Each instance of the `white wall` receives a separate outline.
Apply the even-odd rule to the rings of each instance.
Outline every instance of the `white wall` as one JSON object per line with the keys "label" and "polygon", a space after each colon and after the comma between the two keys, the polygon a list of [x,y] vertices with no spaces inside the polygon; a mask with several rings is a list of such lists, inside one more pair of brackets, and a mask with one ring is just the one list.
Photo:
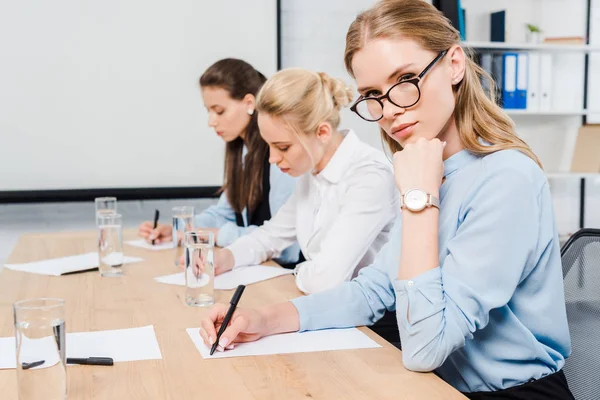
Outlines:
{"label": "white wall", "polygon": [[197,79],[209,65],[223,57],[242,57],[268,76],[276,70],[276,0],[229,0],[213,1],[179,0],[166,2],[158,0],[98,1],[58,0],[51,1],[39,0],[19,1],[1,0],[0,5],[0,178],[0,190],[15,190],[195,186],[209,186],[222,184],[224,144],[208,127]]}
{"label": "white wall", "polygon": [[[344,78],[353,83],[343,67],[343,53],[347,28],[357,13],[373,4],[376,0],[282,0],[282,55],[283,67],[302,67],[326,72],[333,76]],[[509,27],[509,40],[525,42],[525,23],[540,24],[548,36],[585,36],[586,0],[462,0],[462,5],[467,11],[467,40],[489,41],[489,12],[504,9],[508,9]],[[533,148],[543,161],[547,171],[569,171],[577,132],[582,117],[531,116],[514,117],[519,133]],[[575,54],[558,61],[554,73],[555,90],[560,94],[554,98],[556,109],[564,103],[574,108],[582,108],[583,88],[583,56]],[[564,235],[576,231],[579,225],[579,179],[552,179],[550,183],[554,198],[559,232]],[[586,227],[600,227],[600,179],[587,179],[587,200]],[[343,113],[342,126],[355,128],[361,138],[376,147],[381,148],[378,130],[374,125],[365,122],[347,110]],[[600,98],[599,92],[590,94]]]}
{"label": "white wall", "polygon": [[[282,67],[301,67],[317,71],[323,71],[334,77],[341,78],[355,90],[357,86],[345,70],[343,59],[346,32],[350,24],[359,12],[374,4],[376,0],[329,0],[325,1],[313,0],[282,0]],[[383,149],[378,128],[375,124],[366,122],[346,108],[342,112],[342,120],[340,128],[352,128],[362,140],[378,148]]]}

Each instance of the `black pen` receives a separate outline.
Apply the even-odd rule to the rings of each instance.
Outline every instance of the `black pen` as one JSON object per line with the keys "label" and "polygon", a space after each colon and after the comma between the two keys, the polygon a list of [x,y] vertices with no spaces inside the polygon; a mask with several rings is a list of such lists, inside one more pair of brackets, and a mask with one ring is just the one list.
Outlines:
{"label": "black pen", "polygon": [[28,362],[22,362],[22,369],[25,370],[39,366],[45,363],[45,360],[38,360],[40,361]]}
{"label": "black pen", "polygon": [[[153,226],[153,230],[156,230],[158,222],[159,216],[159,210],[157,209],[155,209],[154,222]],[[156,244],[155,243],[155,239],[152,239],[152,245]]]}
{"label": "black pen", "polygon": [[240,299],[243,292],[245,288],[245,285],[239,285],[234,293],[230,302],[230,306],[225,317],[221,326],[217,334],[217,337],[211,348],[210,355],[213,355],[218,346],[219,341],[221,336],[227,327]]}
{"label": "black pen", "polygon": [[108,357],[89,357],[87,358],[67,358],[67,364],[91,365],[108,366],[112,366],[114,363],[113,359]]}

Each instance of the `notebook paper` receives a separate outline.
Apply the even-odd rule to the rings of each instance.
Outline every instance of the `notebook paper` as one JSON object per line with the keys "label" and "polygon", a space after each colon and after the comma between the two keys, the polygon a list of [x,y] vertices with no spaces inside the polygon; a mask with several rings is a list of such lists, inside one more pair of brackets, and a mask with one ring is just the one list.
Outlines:
{"label": "notebook paper", "polygon": [[[258,266],[237,267],[233,270],[222,274],[215,277],[215,289],[220,290],[228,290],[235,289],[239,284],[247,285],[270,279],[284,275],[292,274],[293,270],[278,267]],[[154,278],[157,282],[175,285],[185,286],[185,276],[183,272]]]}
{"label": "notebook paper", "polygon": [[173,249],[174,245],[172,241],[170,242],[161,243],[153,245],[142,239],[137,240],[125,241],[125,244],[132,246],[146,249],[154,251],[160,251],[164,250]]}
{"label": "notebook paper", "polygon": [[[97,251],[84,254],[44,260],[19,264],[5,264],[5,267],[12,270],[26,272],[48,275],[57,276],[68,273],[92,270],[98,268],[99,263]],[[143,261],[143,258],[135,257],[123,256],[123,264],[133,263]]]}
{"label": "notebook paper", "polygon": [[382,347],[357,328],[337,329],[331,329],[315,331],[289,333],[264,337],[254,342],[242,343],[236,343],[234,349],[221,352],[216,352],[210,357],[210,348],[204,344],[199,333],[199,328],[188,328],[186,331],[203,358],[220,358],[254,356],[280,354],[326,351],[372,348]]}
{"label": "notebook paper", "polygon": [[[151,325],[143,327],[127,329],[72,333],[66,334],[66,357],[71,358],[104,357],[112,357],[115,362],[162,359],[161,352],[155,334],[154,327]],[[31,341],[40,341],[40,346],[27,345],[28,353],[24,361],[44,360],[47,361],[38,368],[46,368],[58,362],[57,353],[44,351],[44,340],[48,339],[56,348],[52,337],[38,339],[27,339]],[[7,369],[16,368],[15,341],[14,337],[0,338],[0,369]]]}

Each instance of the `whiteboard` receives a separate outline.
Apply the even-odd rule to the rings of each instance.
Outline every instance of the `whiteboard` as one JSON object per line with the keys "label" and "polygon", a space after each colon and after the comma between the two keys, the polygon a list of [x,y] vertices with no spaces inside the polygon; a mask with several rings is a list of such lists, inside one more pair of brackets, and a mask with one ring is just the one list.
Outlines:
{"label": "whiteboard", "polygon": [[203,105],[198,80],[203,71],[214,62],[225,57],[243,58],[267,76],[275,72],[277,65],[277,19],[276,0],[174,0],[170,1],[148,0],[30,0],[24,1],[0,0],[0,187],[0,191],[58,189],[185,187],[194,186],[216,186],[222,184],[224,144],[207,125],[208,117]]}

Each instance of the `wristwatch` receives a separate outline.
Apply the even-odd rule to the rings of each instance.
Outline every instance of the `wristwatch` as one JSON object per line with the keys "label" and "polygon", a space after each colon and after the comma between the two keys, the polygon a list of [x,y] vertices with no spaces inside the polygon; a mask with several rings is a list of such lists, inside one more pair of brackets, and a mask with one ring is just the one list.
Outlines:
{"label": "wristwatch", "polygon": [[435,207],[439,209],[439,199],[436,197],[420,189],[410,189],[405,193],[401,195],[400,200],[400,204],[401,208],[405,208],[410,211],[414,212],[418,212],[426,208],[431,207]]}

